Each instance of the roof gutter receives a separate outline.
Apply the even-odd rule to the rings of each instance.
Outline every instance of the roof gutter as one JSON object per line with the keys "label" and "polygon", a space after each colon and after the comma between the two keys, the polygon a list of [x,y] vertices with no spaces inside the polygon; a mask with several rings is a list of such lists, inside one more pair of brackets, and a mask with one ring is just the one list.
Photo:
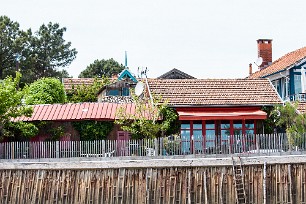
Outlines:
{"label": "roof gutter", "polygon": [[279,104],[283,104],[281,103],[277,103],[273,104],[240,104],[224,105],[217,105],[219,104],[211,105],[193,105],[195,104],[191,105],[173,105],[169,104],[166,106],[173,108],[181,108],[179,107],[186,108],[184,107],[189,108],[200,108],[217,107],[251,107],[268,106],[273,106]]}

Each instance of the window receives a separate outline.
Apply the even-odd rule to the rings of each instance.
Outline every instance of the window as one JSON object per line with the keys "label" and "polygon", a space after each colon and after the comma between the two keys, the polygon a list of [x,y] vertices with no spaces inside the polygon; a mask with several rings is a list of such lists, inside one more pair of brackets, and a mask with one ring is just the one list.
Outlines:
{"label": "window", "polygon": [[190,121],[183,121],[181,125],[181,134],[182,146],[181,144],[182,152],[183,154],[187,154],[190,153],[190,133],[191,135]]}
{"label": "window", "polygon": [[118,96],[119,94],[119,90],[116,89],[112,89],[108,91],[108,95],[111,96]]}
{"label": "window", "polygon": [[254,121],[252,120],[246,120],[245,123],[245,134],[254,134]]}
{"label": "window", "polygon": [[301,75],[294,75],[294,88],[295,94],[301,93],[302,92],[301,85]]}
{"label": "window", "polygon": [[279,79],[272,81],[272,83],[274,86],[274,87],[280,96],[282,96],[281,89],[281,84]]}
{"label": "window", "polygon": [[202,152],[203,150],[203,143],[202,126],[202,121],[194,121],[193,124],[193,131],[192,135],[193,133],[194,147],[196,152]]}
{"label": "window", "polygon": [[228,141],[228,139],[231,133],[230,132],[230,121],[221,121],[220,127],[221,133],[221,142],[222,144],[226,144]]}
{"label": "window", "polygon": [[122,90],[122,96],[129,96],[129,88],[125,87],[123,87]]}
{"label": "window", "polygon": [[206,147],[205,145],[206,148],[215,147],[215,125],[214,121],[206,121],[205,128],[206,144],[205,143]]}
{"label": "window", "polygon": [[234,135],[241,135],[242,133],[242,121],[240,120],[236,121],[234,121],[233,124]]}

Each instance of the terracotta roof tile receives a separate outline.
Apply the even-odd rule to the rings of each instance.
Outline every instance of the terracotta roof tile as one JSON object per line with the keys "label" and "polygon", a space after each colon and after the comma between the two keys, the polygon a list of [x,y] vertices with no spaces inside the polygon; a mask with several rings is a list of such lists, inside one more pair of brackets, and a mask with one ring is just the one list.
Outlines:
{"label": "terracotta roof tile", "polygon": [[149,79],[148,81],[150,89],[154,94],[161,95],[162,99],[168,101],[169,105],[177,106],[186,105],[258,105],[271,105],[281,103],[281,100],[274,88],[268,79]]}
{"label": "terracotta roof tile", "polygon": [[247,78],[258,78],[267,76],[274,73],[285,69],[296,63],[297,63],[306,58],[306,47],[302,47],[304,48],[301,48],[292,52],[288,53],[272,63],[271,65],[261,70],[254,73],[250,76]]}
{"label": "terracotta roof tile", "polygon": [[306,112],[306,102],[299,102],[298,105],[297,109],[301,114],[305,114]]}

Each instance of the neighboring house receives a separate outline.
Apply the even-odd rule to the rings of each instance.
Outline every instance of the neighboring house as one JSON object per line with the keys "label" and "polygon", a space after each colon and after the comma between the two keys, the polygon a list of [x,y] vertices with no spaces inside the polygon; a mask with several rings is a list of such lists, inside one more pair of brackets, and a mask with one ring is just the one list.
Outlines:
{"label": "neighboring house", "polygon": [[192,139],[204,142],[204,147],[215,147],[215,143],[226,145],[235,138],[230,138],[230,135],[257,134],[260,126],[260,122],[267,118],[267,113],[261,110],[263,106],[272,106],[282,102],[275,90],[268,79],[176,79],[149,79],[149,87],[153,94],[159,95],[166,101],[168,101],[168,106],[175,108],[179,116],[179,120],[181,123],[181,136],[182,140],[187,141],[185,150],[190,152],[190,143],[187,142]]}
{"label": "neighboring house", "polygon": [[[135,106],[131,98],[131,89],[135,88],[136,84],[141,80],[144,84],[143,93],[149,95],[149,91],[156,95],[161,96],[162,102],[167,100],[168,106],[172,107],[177,111],[181,125],[181,136],[183,140],[199,139],[204,141],[206,147],[212,146],[216,143],[227,143],[230,135],[253,134],[258,133],[258,129],[262,126],[262,121],[267,118],[267,113],[262,111],[262,107],[280,104],[282,101],[268,79],[191,79],[190,76],[175,69],[161,76],[170,78],[176,76],[178,72],[182,78],[184,76],[190,78],[184,79],[137,79],[127,68],[119,74],[117,79],[112,83],[101,88],[98,94],[98,103],[85,103],[56,105],[40,105],[34,106],[34,112],[32,118],[21,118],[21,120],[28,121],[42,121],[46,120],[62,122],[67,122],[84,120],[113,121],[116,119],[116,113],[118,109],[123,106],[130,112],[135,111]],[[129,138],[129,134],[120,131],[120,127],[116,126],[113,131],[107,138],[112,139]],[[81,79],[89,82],[90,80]],[[66,88],[70,86],[65,85]]]}
{"label": "neighboring house", "polygon": [[249,79],[262,78],[268,78],[274,86],[280,96],[283,100],[298,101],[306,101],[306,81],[305,77],[306,59],[306,47],[301,48],[291,52],[272,62],[272,40],[268,39],[257,39],[258,47],[258,57],[262,57],[263,61],[262,65],[259,68],[260,70],[253,73],[250,71]]}
{"label": "neighboring house", "polygon": [[156,78],[161,79],[194,79],[196,78],[175,68],[158,77]]}
{"label": "neighboring house", "polygon": [[[67,135],[72,136],[65,139],[67,140],[78,140],[80,139],[74,136],[79,134],[72,128],[71,122],[78,121],[83,121],[87,120],[96,121],[113,121],[118,118],[116,118],[116,114],[119,109],[122,108],[126,110],[127,114],[134,114],[136,109],[135,104],[129,103],[125,103],[121,104],[117,103],[97,103],[93,103],[55,104],[51,104],[33,105],[33,113],[31,117],[27,117],[23,116],[15,119],[15,121],[35,122],[36,121],[50,121],[54,122],[58,124],[65,124],[69,132],[65,132],[65,136]],[[123,135],[126,136],[129,134],[121,131],[119,126],[115,125],[113,131],[106,137],[109,139],[117,139]],[[41,141],[47,139],[47,134],[42,134],[44,135],[39,135],[33,140],[37,141]]]}
{"label": "neighboring house", "polygon": [[138,81],[134,75],[132,74],[128,68],[126,68],[118,75],[118,79],[113,81],[112,83],[105,86],[100,89],[97,94],[98,96],[98,102],[109,102],[126,103],[130,103],[132,102],[131,93],[131,89],[135,88],[136,85]]}

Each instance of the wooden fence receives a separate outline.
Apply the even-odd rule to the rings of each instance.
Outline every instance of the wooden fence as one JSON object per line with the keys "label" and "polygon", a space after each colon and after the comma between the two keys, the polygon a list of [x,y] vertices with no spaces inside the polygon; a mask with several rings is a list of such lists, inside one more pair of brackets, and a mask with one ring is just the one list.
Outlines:
{"label": "wooden fence", "polygon": [[[37,170],[0,170],[0,203],[107,203],[114,204],[131,203],[135,204],[142,203],[171,203],[184,204],[191,203],[200,204],[216,203],[214,204],[235,203],[235,187],[233,177],[233,171],[230,166],[216,167],[204,167],[143,168],[96,169],[78,170],[75,169],[71,170],[67,169],[55,170],[45,169]],[[306,203],[306,164],[275,164],[273,165],[258,165],[242,166],[244,174],[244,180],[246,196],[246,203],[253,204],[272,203],[270,204],[285,203],[298,204]]]}
{"label": "wooden fence", "polygon": [[218,136],[214,136],[215,140],[207,140],[202,136],[197,136],[196,139],[186,140],[182,140],[179,136],[175,137],[174,136],[154,139],[132,140],[110,140],[88,141],[55,141],[33,142],[6,142],[0,143],[0,159],[28,159],[51,158],[89,157],[124,157],[151,156],[149,157],[180,155],[195,155],[210,156],[219,155],[228,156],[240,154],[242,156],[286,154],[293,153],[303,154],[306,149],[306,139],[305,135],[298,135],[291,137],[290,142],[286,134],[274,134],[272,135],[246,135],[228,136],[226,140],[222,137]]}

